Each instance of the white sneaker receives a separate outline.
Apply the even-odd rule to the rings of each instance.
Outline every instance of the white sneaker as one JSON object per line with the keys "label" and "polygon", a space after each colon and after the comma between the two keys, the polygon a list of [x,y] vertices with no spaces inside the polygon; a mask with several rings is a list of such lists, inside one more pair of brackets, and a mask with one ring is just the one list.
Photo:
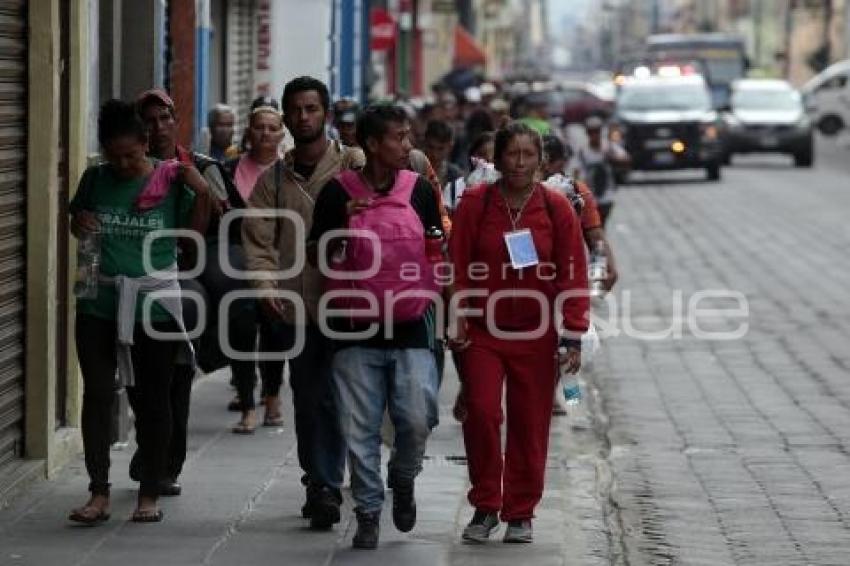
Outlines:
{"label": "white sneaker", "polygon": [[529,519],[523,520],[509,521],[504,537],[503,542],[508,543],[529,543],[533,542],[533,534],[532,521]]}

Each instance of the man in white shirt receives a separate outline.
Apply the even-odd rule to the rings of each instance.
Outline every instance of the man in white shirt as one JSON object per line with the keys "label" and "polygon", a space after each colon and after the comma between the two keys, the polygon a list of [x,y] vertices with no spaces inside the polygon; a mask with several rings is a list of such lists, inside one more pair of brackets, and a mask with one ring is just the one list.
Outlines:
{"label": "man in white shirt", "polygon": [[597,117],[590,117],[585,123],[588,140],[587,147],[580,148],[577,155],[577,168],[574,176],[589,185],[598,203],[602,220],[604,225],[613,206],[613,194],[616,189],[616,182],[613,168],[620,167],[627,167],[630,163],[630,157],[623,147],[608,139],[603,138],[603,121]]}

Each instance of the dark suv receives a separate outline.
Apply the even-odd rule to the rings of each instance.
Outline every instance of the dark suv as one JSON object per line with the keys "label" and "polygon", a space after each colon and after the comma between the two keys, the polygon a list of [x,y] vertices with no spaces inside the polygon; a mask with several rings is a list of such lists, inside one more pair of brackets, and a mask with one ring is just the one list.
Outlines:
{"label": "dark suv", "polygon": [[684,76],[680,77],[653,77],[627,80],[620,88],[616,102],[615,127],[619,129],[623,144],[631,157],[633,170],[662,170],[704,168],[710,180],[720,180],[722,153],[719,116],[712,108],[711,97],[705,82],[701,76]]}

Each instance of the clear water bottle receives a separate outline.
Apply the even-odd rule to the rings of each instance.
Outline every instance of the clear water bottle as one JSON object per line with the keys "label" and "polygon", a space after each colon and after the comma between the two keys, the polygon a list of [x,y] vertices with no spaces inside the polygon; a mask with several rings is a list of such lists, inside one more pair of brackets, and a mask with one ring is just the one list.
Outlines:
{"label": "clear water bottle", "polygon": [[74,293],[77,298],[86,299],[96,299],[98,292],[101,255],[101,234],[99,230],[87,232],[78,242],[77,255],[77,268],[74,286]]}
{"label": "clear water bottle", "polygon": [[608,276],[608,265],[605,245],[604,241],[600,240],[595,243],[591,254],[589,272],[589,277],[591,289],[591,296],[596,297],[602,297],[605,293],[605,282]]}
{"label": "clear water bottle", "polygon": [[[577,375],[567,373],[562,371],[560,377],[564,398],[568,407],[575,407],[580,403],[582,396],[581,389]],[[563,356],[568,351],[564,346],[559,349],[559,354]]]}

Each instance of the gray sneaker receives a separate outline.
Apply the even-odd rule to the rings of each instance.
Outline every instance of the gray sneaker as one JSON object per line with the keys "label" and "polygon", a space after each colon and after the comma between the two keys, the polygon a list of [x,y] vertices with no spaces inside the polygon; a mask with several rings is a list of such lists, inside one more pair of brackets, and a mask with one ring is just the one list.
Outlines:
{"label": "gray sneaker", "polygon": [[476,544],[482,544],[487,542],[492,531],[499,527],[499,520],[497,514],[480,510],[476,510],[471,522],[465,528],[462,535],[463,541]]}
{"label": "gray sneaker", "polygon": [[524,520],[517,520],[509,521],[504,537],[503,542],[508,543],[529,543],[533,542],[533,535],[532,522],[529,518]]}

